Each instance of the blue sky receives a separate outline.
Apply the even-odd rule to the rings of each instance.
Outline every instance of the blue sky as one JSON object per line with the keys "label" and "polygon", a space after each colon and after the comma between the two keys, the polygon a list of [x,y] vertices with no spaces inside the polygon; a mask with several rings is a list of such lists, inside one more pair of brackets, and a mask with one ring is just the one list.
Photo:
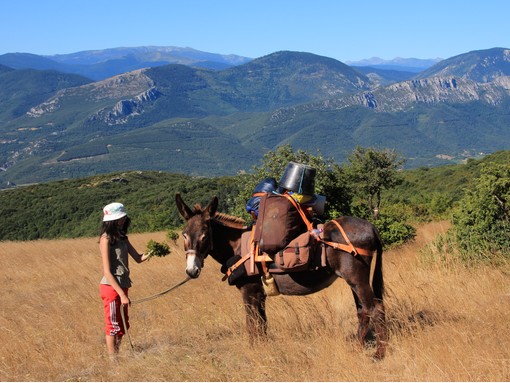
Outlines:
{"label": "blue sky", "polygon": [[71,53],[86,50],[150,45],[188,47],[208,52],[239,55],[254,58],[282,50],[308,52],[344,61],[354,61],[372,57],[391,59],[396,57],[411,58],[447,58],[470,51],[498,47],[510,48],[510,0],[429,0],[425,1],[383,0],[348,1],[340,0],[208,0],[147,0],[143,1],[85,0],[0,0],[0,53],[23,52],[45,55]]}

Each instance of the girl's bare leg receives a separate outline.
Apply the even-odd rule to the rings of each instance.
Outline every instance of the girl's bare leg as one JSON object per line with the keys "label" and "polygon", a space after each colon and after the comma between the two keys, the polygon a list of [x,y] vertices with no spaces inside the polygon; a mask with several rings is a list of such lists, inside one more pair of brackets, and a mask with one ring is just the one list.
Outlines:
{"label": "girl's bare leg", "polygon": [[122,338],[118,337],[114,335],[106,335],[106,340],[107,350],[110,355],[116,354],[118,353]]}

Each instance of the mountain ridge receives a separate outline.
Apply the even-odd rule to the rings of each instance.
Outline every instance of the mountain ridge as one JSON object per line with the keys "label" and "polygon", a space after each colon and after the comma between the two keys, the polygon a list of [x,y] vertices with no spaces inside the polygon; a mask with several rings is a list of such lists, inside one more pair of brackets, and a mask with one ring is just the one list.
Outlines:
{"label": "mountain ridge", "polygon": [[[87,50],[65,54],[45,55],[38,55],[20,52],[7,53],[0,56],[0,64],[16,69],[24,69],[28,68],[42,70],[52,69],[81,75],[97,81],[122,73],[133,70],[170,64],[182,64],[207,69],[216,69],[220,70],[250,62],[253,58],[230,54],[223,54],[200,51],[189,47],[163,46],[141,46],[139,47],[123,47],[95,50]],[[378,58],[374,58],[357,61],[346,61],[345,64],[352,66],[370,66],[375,69],[406,71],[414,73],[428,68],[441,59],[397,58],[390,60],[385,60]]]}
{"label": "mountain ridge", "polygon": [[0,55],[0,64],[16,69],[21,69],[56,70],[68,73],[73,73],[88,77],[96,81],[127,72],[148,67],[155,67],[170,64],[180,64],[207,68],[211,69],[218,68],[223,69],[227,67],[239,65],[251,61],[251,58],[234,55],[226,55],[201,51],[191,48],[148,46],[121,48],[114,48],[99,50],[91,50],[72,53],[41,56],[28,53],[9,53]]}
{"label": "mountain ridge", "polygon": [[[505,47],[466,53],[466,63],[476,54],[480,63],[487,57],[498,58],[489,60],[483,76],[491,81],[480,82],[466,69],[461,76],[442,76],[444,69],[439,63],[430,68],[430,76],[383,84],[369,70],[366,74],[337,60],[304,52],[281,51],[252,60],[244,64],[218,71],[176,64],[141,69],[98,81],[58,90],[44,101],[24,106],[25,114],[0,125],[3,140],[0,148],[1,182],[11,181],[16,183],[70,177],[124,169],[183,171],[195,175],[225,175],[249,170],[266,151],[288,142],[297,148],[314,151],[319,147],[323,154],[341,162],[356,145],[389,147],[401,151],[408,159],[409,167],[433,166],[507,148],[508,140],[510,71],[504,64],[507,56]],[[462,61],[462,56],[455,58],[456,65]]]}
{"label": "mountain ridge", "polygon": [[433,66],[444,59],[440,58],[430,59],[406,58],[398,57],[388,60],[377,57],[371,57],[373,58],[364,59],[357,61],[345,61],[347,65],[359,67],[371,67],[375,69],[394,70],[409,71],[407,72],[417,73],[425,70]]}
{"label": "mountain ridge", "polygon": [[220,54],[201,51],[188,47],[164,46],[140,46],[138,47],[122,47],[99,50],[89,50],[76,52],[68,54],[45,55],[44,57],[60,62],[68,64],[77,63],[81,65],[94,64],[131,55],[140,57],[140,61],[165,61],[168,63],[183,64],[187,64],[198,61],[215,61],[227,63],[231,65],[239,65],[247,62],[251,60],[250,58],[232,54]]}
{"label": "mountain ridge", "polygon": [[[422,72],[415,77],[419,79],[438,76],[447,77],[461,77],[468,78],[474,81],[484,83],[489,82],[501,76],[507,75],[510,71],[510,50],[505,48],[492,48],[483,51],[484,55],[480,55],[480,51],[471,51],[462,55],[458,55],[442,61]],[[491,72],[486,69],[491,67]]]}

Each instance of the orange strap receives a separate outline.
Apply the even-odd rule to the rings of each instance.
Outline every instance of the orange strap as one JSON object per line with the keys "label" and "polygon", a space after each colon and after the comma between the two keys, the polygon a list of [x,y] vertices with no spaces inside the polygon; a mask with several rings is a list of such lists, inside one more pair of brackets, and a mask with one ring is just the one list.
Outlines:
{"label": "orange strap", "polygon": [[254,273],[255,269],[255,255],[257,254],[258,250],[258,246],[254,246],[254,240],[255,226],[252,227],[252,228],[250,240],[250,244],[249,245],[251,250],[248,254],[248,257],[250,261],[249,266],[250,270],[249,268],[250,273]]}
{"label": "orange strap", "polygon": [[[248,254],[247,254],[243,256],[233,265],[227,269],[227,271],[222,279],[222,281],[226,280],[232,273],[235,269],[236,269],[241,265],[246,262],[246,260],[250,259],[250,264],[251,270],[249,271],[253,272],[255,259],[254,252],[252,249]],[[250,243],[250,247],[253,249],[252,243],[253,244],[254,242],[254,232],[255,228],[253,226],[251,233]],[[254,248],[257,252],[258,248],[258,247]]]}
{"label": "orange strap", "polygon": [[268,277],[270,274],[268,270],[268,268],[266,263],[266,259],[265,257],[260,260],[263,273],[265,277]]}
{"label": "orange strap", "polygon": [[227,271],[224,276],[223,275],[222,281],[226,280],[232,273],[232,272],[245,262],[251,255],[251,253],[248,254],[244,256],[233,265],[227,269]]}
{"label": "orange strap", "polygon": [[339,243],[322,240],[322,242],[334,248],[350,253],[354,256],[362,255],[363,256],[372,256],[373,252],[369,250],[355,247],[350,241],[340,223],[335,220],[331,220],[336,225],[343,237],[347,244],[347,245]]}
{"label": "orange strap", "polygon": [[299,213],[301,216],[309,231],[313,230],[313,225],[310,221],[306,215],[303,211],[300,205],[288,194],[282,194],[282,196],[286,197],[293,205]]}

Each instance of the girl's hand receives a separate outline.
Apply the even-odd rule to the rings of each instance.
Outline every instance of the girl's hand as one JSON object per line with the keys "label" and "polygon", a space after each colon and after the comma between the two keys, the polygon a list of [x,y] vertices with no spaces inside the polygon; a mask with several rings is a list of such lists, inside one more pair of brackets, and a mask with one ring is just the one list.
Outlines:
{"label": "girl's hand", "polygon": [[131,302],[127,295],[126,294],[122,294],[121,296],[120,294],[121,304],[126,305],[130,305],[131,303]]}

